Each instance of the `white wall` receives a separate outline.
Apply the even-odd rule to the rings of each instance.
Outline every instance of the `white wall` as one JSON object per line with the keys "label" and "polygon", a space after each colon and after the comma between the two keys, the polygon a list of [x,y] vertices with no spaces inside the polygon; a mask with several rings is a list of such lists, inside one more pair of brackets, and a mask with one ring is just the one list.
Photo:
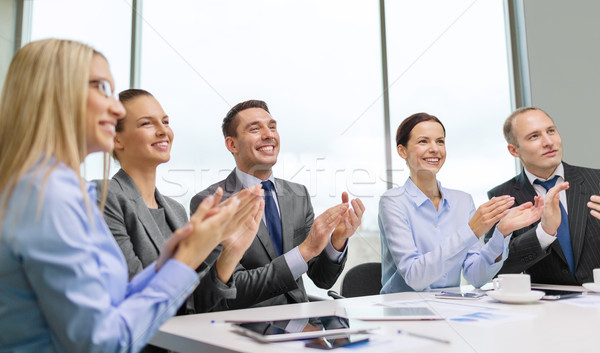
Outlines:
{"label": "white wall", "polygon": [[524,19],[530,89],[530,103],[543,109],[555,120],[561,134],[565,150],[564,161],[577,165],[600,168],[600,149],[597,144],[600,140],[600,96],[600,0],[522,0],[517,2],[523,11]]}

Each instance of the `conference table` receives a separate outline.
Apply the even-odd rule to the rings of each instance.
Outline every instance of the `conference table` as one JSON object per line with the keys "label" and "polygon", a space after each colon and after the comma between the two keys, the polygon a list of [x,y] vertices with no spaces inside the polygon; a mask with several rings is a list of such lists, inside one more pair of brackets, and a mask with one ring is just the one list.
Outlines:
{"label": "conference table", "polygon": [[[304,348],[304,342],[261,343],[232,331],[230,321],[280,320],[339,314],[349,307],[382,306],[390,307],[407,306],[425,306],[445,318],[440,320],[396,321],[370,321],[379,327],[369,335],[370,341],[352,348],[355,353],[366,352],[500,352],[504,353],[523,352],[600,352],[600,294],[586,291],[583,287],[568,287],[583,291],[584,295],[574,298],[552,301],[542,300],[527,304],[508,304],[499,302],[487,296],[477,299],[438,299],[435,292],[408,292],[352,298],[237,310],[175,317],[166,322],[152,340],[152,344],[177,352],[253,352],[258,353],[306,351],[320,352],[317,348]],[[553,288],[562,290],[562,286],[538,286],[533,289]],[[464,286],[453,290],[474,291],[472,287]],[[336,348],[336,352],[344,352],[349,348]]]}

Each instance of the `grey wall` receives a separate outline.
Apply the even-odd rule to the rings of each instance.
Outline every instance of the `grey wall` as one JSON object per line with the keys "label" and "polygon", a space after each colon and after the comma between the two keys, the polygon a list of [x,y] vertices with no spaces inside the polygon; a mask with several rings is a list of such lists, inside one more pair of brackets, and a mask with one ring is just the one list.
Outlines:
{"label": "grey wall", "polygon": [[15,42],[15,37],[17,5],[17,1],[13,0],[0,0],[0,90],[2,89],[6,72],[7,70],[14,52]]}
{"label": "grey wall", "polygon": [[598,104],[600,100],[600,0],[522,0],[517,2],[517,7],[521,7],[524,23],[526,46],[526,57],[529,74],[529,95],[530,104],[544,109],[555,121],[561,134],[565,151],[564,160],[572,164],[600,168],[600,108]]}

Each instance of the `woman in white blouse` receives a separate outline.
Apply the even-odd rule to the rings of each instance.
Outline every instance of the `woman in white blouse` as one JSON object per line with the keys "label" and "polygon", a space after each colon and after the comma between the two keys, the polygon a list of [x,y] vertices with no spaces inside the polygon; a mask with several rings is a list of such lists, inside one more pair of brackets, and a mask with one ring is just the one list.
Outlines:
{"label": "woman in white blouse", "polygon": [[[445,128],[437,117],[424,113],[417,113],[404,120],[398,128],[396,138],[398,155],[405,160],[411,174],[403,186],[387,190],[380,199],[379,215],[382,249],[382,294],[410,290],[420,291],[435,288],[459,286],[461,269],[465,278],[476,287],[480,287],[491,279],[500,269],[508,253],[508,244],[512,231],[537,221],[541,216],[543,206],[541,199],[537,197],[535,207],[531,202],[511,209],[515,199],[507,195],[493,198],[476,209],[470,195],[465,192],[444,188],[437,179],[437,174],[443,165],[446,157],[445,138]],[[481,237],[498,222],[491,240],[484,245]]]}

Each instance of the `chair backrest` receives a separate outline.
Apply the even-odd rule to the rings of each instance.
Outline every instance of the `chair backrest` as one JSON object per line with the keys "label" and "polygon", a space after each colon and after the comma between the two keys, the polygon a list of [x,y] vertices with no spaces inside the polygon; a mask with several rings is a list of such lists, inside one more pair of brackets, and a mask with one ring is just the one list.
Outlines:
{"label": "chair backrest", "polygon": [[380,262],[371,262],[367,263],[364,263],[357,265],[349,270],[344,277],[341,284],[340,294],[345,297],[354,297],[379,294],[382,287],[381,280],[382,271]]}

